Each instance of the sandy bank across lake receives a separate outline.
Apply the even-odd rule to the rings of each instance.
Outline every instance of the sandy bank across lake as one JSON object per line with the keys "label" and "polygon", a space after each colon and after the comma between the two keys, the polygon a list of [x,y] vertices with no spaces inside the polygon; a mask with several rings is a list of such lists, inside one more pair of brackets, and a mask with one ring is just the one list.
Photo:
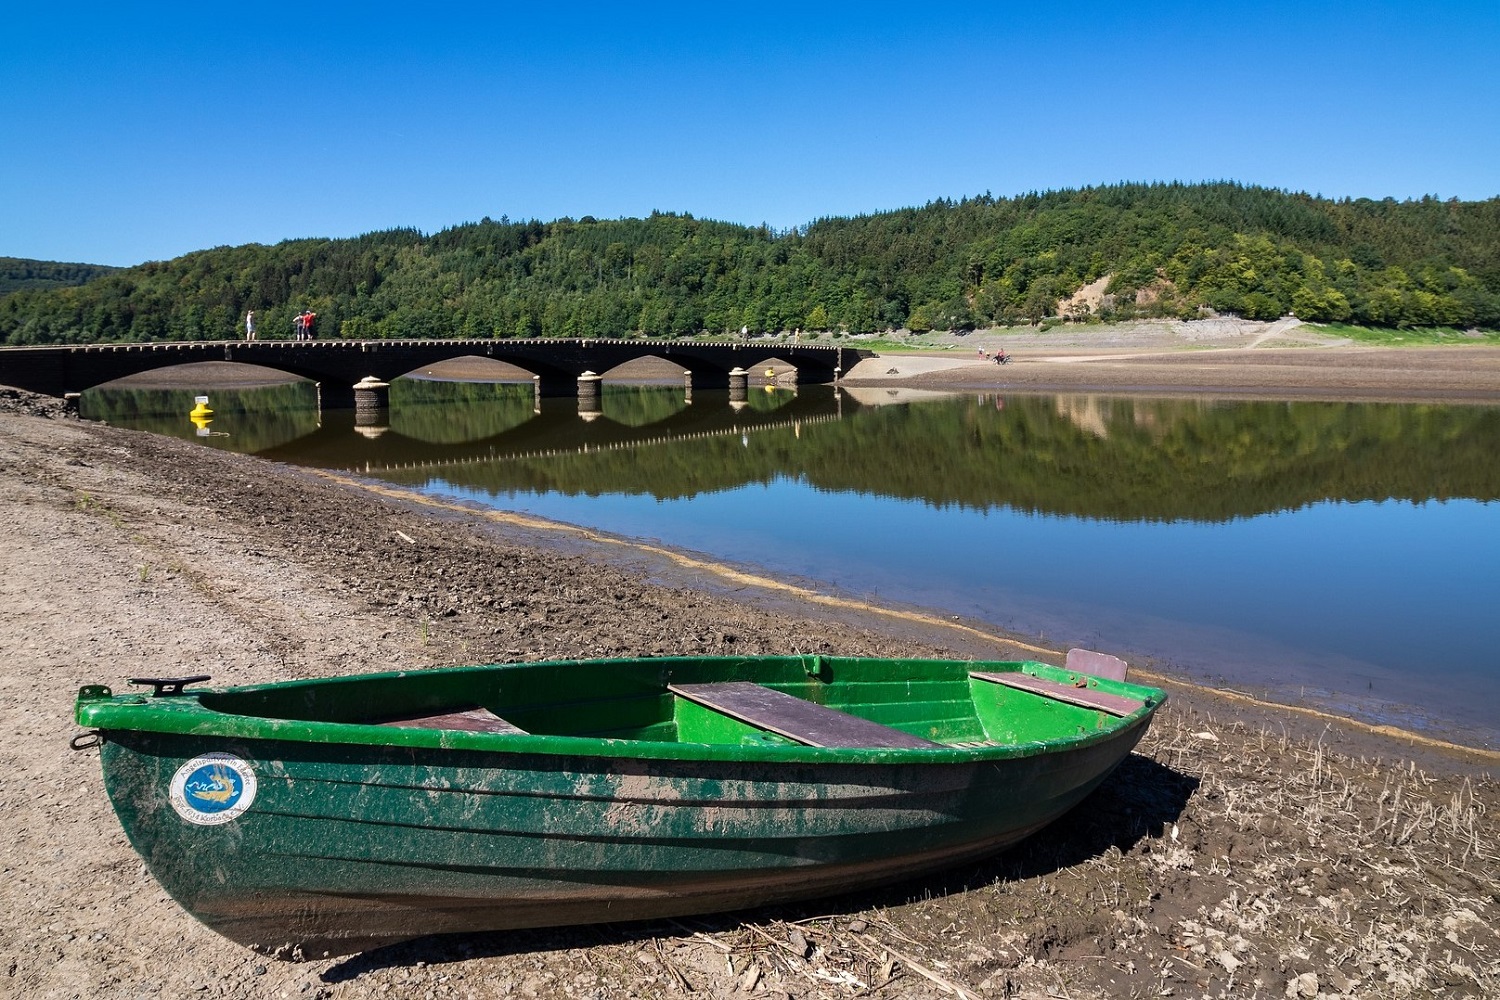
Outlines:
{"label": "sandy bank across lake", "polygon": [[1035,392],[1089,392],[1105,394],[1217,395],[1245,398],[1500,404],[1500,348],[1480,346],[1424,348],[1322,348],[1169,350],[1165,351],[1064,349],[1033,353],[1012,348],[1013,363],[1001,366],[979,359],[942,354],[887,355],[855,365],[844,381],[850,385],[898,384],[929,389]]}

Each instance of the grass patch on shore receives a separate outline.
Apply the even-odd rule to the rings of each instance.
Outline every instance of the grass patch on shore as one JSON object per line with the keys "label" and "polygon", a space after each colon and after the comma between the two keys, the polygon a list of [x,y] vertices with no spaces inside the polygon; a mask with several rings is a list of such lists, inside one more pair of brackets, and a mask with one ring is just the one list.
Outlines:
{"label": "grass patch on shore", "polygon": [[86,491],[75,491],[74,501],[77,509],[81,512],[99,514],[105,517],[117,528],[124,529],[124,519],[121,514]]}
{"label": "grass patch on shore", "polygon": [[1463,330],[1450,327],[1427,327],[1404,329],[1376,328],[1334,323],[1307,325],[1331,336],[1345,337],[1360,343],[1382,346],[1428,346],[1458,344],[1500,344],[1500,331],[1471,329]]}

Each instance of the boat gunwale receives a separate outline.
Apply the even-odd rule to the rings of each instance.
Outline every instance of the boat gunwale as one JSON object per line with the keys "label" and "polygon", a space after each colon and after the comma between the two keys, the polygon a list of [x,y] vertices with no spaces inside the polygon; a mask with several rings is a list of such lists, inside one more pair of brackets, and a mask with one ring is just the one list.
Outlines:
{"label": "boat gunwale", "polygon": [[[655,657],[611,660],[554,660],[393,671],[191,690],[160,699],[140,693],[104,695],[99,688],[82,688],[75,706],[75,721],[96,730],[107,740],[112,732],[146,732],[234,741],[278,742],[301,745],[341,745],[398,749],[427,749],[527,755],[753,763],[925,764],[934,765],[999,761],[1080,749],[1115,739],[1146,723],[1167,697],[1161,690],[1123,682],[1106,682],[1109,686],[1130,689],[1144,704],[1127,716],[1104,715],[1097,728],[1042,740],[979,746],[942,746],[915,748],[830,748],[791,744],[775,746],[661,741],[522,733],[502,733],[420,728],[396,728],[373,723],[286,719],[221,711],[202,704],[202,696],[233,695],[368,681],[393,680],[508,668],[547,668],[616,662],[669,667],[684,663],[745,662],[744,657]],[[1062,678],[1093,677],[1035,661],[1002,661],[1028,666],[1040,666]],[[968,669],[1000,665],[995,661],[962,661]],[[856,657],[850,659],[890,661],[894,658]],[[916,660],[914,664],[952,661]],[[760,657],[791,660],[799,657]]]}

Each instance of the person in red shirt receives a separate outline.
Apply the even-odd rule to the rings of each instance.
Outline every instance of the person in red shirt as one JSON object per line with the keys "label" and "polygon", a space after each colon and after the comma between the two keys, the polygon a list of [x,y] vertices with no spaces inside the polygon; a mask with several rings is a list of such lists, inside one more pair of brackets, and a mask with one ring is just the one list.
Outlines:
{"label": "person in red shirt", "polygon": [[305,339],[310,340],[315,339],[314,324],[316,313],[311,310],[306,310],[303,315],[304,322],[303,326]]}

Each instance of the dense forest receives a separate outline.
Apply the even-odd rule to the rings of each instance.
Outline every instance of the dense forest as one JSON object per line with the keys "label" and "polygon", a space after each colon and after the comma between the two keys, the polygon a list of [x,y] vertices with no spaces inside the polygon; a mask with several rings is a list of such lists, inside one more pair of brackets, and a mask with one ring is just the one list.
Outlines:
{"label": "dense forest", "polygon": [[[310,239],[213,249],[98,275],[76,287],[26,288],[0,296],[0,342],[18,345],[173,339],[210,340],[238,336],[246,310],[256,310],[262,337],[290,336],[294,314],[307,307],[318,313],[321,335],[347,338],[652,336],[802,330],[840,333],[969,328],[1040,322],[1054,316],[1075,322],[1227,314],[1266,320],[1293,312],[1303,319],[1387,327],[1434,326],[1500,328],[1500,200],[1335,200],[1232,183],[1116,185],[997,198],[988,195],[851,218],[825,218],[786,233],[662,212],[640,220],[480,221],[429,234],[396,229],[348,239]],[[1073,292],[1101,281],[1103,297],[1087,304],[1072,299]]]}
{"label": "dense forest", "polygon": [[6,257],[0,257],[0,297],[24,289],[41,289],[80,285],[118,270],[111,266],[43,261]]}

